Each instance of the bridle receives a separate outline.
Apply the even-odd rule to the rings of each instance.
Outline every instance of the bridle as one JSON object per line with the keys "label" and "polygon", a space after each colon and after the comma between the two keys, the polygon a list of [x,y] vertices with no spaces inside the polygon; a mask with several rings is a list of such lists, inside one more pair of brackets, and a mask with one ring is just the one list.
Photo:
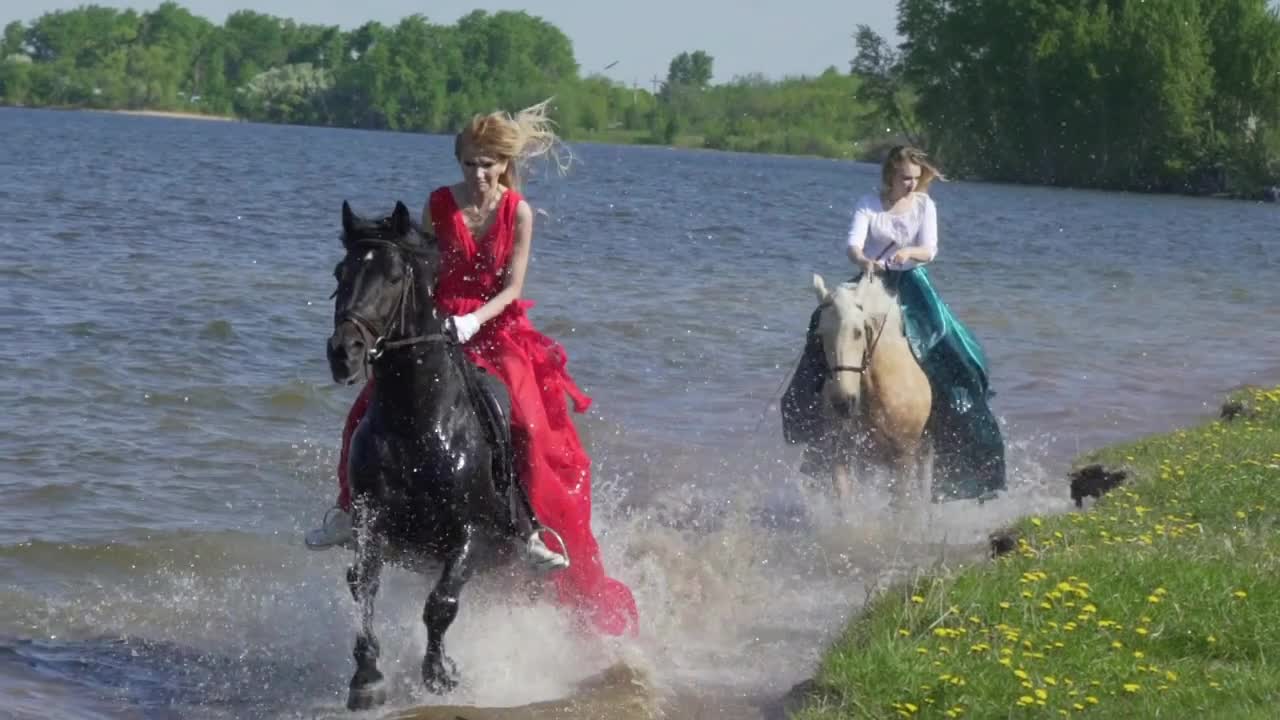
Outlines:
{"label": "bridle", "polygon": [[415,289],[416,279],[413,262],[407,257],[413,250],[393,241],[376,238],[356,240],[352,245],[352,249],[368,246],[382,247],[395,251],[404,259],[406,276],[402,284],[400,295],[391,314],[392,322],[382,329],[379,324],[352,309],[346,309],[336,315],[336,323],[349,322],[355,326],[366,343],[368,362],[376,361],[388,351],[431,342],[453,342],[454,338],[445,332],[440,331],[391,340],[392,335],[406,325],[407,318],[417,311]]}
{"label": "bridle", "polygon": [[[837,365],[828,369],[829,376],[834,379],[837,374],[841,372],[851,372],[859,374],[863,374],[867,372],[875,349],[880,339],[883,335],[884,329],[888,319],[888,315],[886,314],[870,342],[864,348],[861,364],[857,365]],[[824,306],[832,304],[828,302]]]}
{"label": "bridle", "polygon": [[[884,331],[888,318],[887,312],[870,343],[864,347],[863,356],[861,364],[856,366],[838,365],[828,369],[829,376],[833,378],[840,372],[853,372],[859,374],[865,374],[869,368],[873,353]],[[881,260],[898,245],[892,241],[879,255],[876,260]],[[833,304],[829,301],[824,304],[824,306]]]}

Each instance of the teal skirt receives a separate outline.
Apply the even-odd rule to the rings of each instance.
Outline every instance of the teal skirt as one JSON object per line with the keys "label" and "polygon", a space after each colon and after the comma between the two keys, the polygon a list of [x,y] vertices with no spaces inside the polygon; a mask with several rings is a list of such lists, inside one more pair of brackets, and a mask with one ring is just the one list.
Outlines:
{"label": "teal skirt", "polygon": [[[985,499],[1006,488],[1005,447],[1000,428],[988,404],[992,396],[986,357],[979,342],[938,295],[924,266],[905,271],[886,271],[885,283],[897,296],[903,312],[904,332],[915,357],[931,383],[934,406],[926,429],[934,444],[934,499]],[[808,445],[803,471],[816,476],[829,474],[831,453],[823,441],[820,395],[827,373],[825,357],[816,329],[819,309],[812,315],[801,360],[781,403],[784,437],[790,443]]]}

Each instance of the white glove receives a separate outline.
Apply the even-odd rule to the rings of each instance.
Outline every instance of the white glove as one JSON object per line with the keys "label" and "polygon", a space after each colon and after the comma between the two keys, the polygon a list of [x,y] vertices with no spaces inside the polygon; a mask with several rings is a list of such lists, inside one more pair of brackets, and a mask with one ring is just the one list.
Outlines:
{"label": "white glove", "polygon": [[454,334],[459,343],[465,344],[477,333],[481,325],[479,320],[473,313],[460,316],[454,316],[449,318],[454,330]]}

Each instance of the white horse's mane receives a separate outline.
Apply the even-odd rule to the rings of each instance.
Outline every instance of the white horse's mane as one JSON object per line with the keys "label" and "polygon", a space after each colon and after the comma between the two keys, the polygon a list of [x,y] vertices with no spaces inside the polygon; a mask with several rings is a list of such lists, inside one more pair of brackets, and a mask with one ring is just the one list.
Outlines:
{"label": "white horse's mane", "polygon": [[897,314],[890,311],[895,309],[896,301],[887,291],[882,278],[865,275],[855,281],[846,281],[839,284],[831,294],[831,301],[842,306],[842,310],[847,309],[852,305],[856,307],[859,314],[876,318],[887,317],[892,321]]}

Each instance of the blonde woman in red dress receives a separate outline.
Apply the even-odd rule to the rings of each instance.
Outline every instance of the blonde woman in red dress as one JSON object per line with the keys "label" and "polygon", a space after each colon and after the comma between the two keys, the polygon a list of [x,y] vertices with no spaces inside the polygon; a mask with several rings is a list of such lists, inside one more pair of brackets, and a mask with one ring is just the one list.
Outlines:
{"label": "blonde woman in red dress", "polygon": [[[566,398],[572,398],[575,412],[586,412],[591,402],[568,373],[565,349],[536,329],[525,312],[534,304],[521,298],[532,245],[534,214],[520,192],[519,166],[528,159],[554,150],[558,140],[545,114],[545,101],[512,116],[499,112],[475,116],[455,138],[455,154],[463,174],[463,182],[434,189],[424,206],[423,225],[433,227],[442,254],[435,292],[437,309],[445,315],[471,361],[504,382],[511,399],[511,427],[517,473],[534,516],[526,544],[527,558],[540,570],[557,571],[552,577],[560,601],[578,611],[598,630],[612,635],[634,630],[639,620],[635,602],[629,587],[606,574],[591,526],[591,462],[572,423]],[[319,549],[345,544],[351,540],[350,495],[346,480],[347,445],[367,406],[373,384],[372,378],[351,408],[346,424],[338,470],[340,492],[337,506],[327,514],[323,526],[306,534],[308,547]]]}

